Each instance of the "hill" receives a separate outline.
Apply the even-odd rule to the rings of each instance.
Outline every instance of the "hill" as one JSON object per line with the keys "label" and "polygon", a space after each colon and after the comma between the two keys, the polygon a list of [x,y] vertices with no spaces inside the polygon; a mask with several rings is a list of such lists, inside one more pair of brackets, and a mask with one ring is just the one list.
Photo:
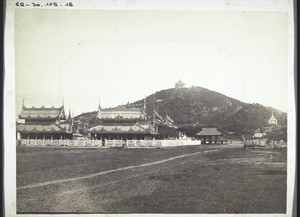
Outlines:
{"label": "hill", "polygon": [[[200,87],[191,87],[189,88],[172,88],[159,91],[146,97],[146,113],[149,118],[152,116],[154,107],[156,104],[156,109],[160,115],[164,116],[167,114],[172,118],[179,127],[179,129],[187,131],[187,135],[194,135],[195,132],[199,132],[202,127],[216,127],[220,130],[234,135],[247,134],[252,134],[256,129],[267,125],[268,120],[273,112],[278,121],[279,126],[287,126],[287,114],[285,113],[270,107],[266,107],[260,104],[248,104],[213,91]],[[92,123],[96,116],[96,112],[90,112],[78,116],[77,118],[84,122],[90,122]],[[131,103],[125,106],[134,106],[136,107],[143,106],[143,98],[141,100]]]}
{"label": "hill", "polygon": [[[189,129],[190,133],[194,129],[201,129],[201,127],[216,127],[221,130],[227,132],[233,132],[238,135],[252,133],[257,129],[267,125],[268,120],[273,110],[274,115],[278,120],[278,124],[282,126],[286,126],[287,116],[286,114],[278,110],[258,104],[248,104],[224,95],[214,91],[199,87],[193,87],[189,88],[173,88],[157,92],[151,95],[146,98],[147,106],[146,112],[150,116],[153,110],[154,101],[161,100],[155,104],[160,115],[168,114],[176,123],[180,127],[184,129]],[[141,100],[131,104],[133,105],[142,103],[142,100]]]}

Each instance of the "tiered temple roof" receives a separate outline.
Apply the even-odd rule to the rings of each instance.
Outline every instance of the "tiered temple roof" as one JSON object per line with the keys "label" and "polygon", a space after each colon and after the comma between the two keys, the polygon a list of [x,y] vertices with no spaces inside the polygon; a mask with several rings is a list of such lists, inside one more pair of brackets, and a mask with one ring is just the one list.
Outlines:
{"label": "tiered temple roof", "polygon": [[22,110],[19,116],[20,119],[31,120],[55,120],[59,119],[62,120],[66,118],[64,110],[64,106],[62,106],[58,108],[53,107],[47,108],[43,106],[39,108],[34,107],[28,108],[24,106],[23,105]]}
{"label": "tiered temple roof", "polygon": [[57,124],[51,124],[49,125],[18,125],[17,128],[17,132],[24,133],[72,133],[72,129],[70,125],[68,126],[61,126]]}
{"label": "tiered temple roof", "polygon": [[139,109],[101,109],[103,110],[99,110],[98,113],[97,118],[102,120],[109,119],[113,119],[118,120],[122,119],[129,120],[143,120],[145,116],[143,110]]}
{"label": "tiered temple roof", "polygon": [[154,134],[155,132],[155,131],[154,127],[150,124],[138,124],[138,123],[131,126],[110,126],[100,125],[93,127],[89,129],[89,132],[93,133],[98,132],[96,133],[107,134],[105,133],[110,134]]}
{"label": "tiered temple roof", "polygon": [[66,119],[65,113],[63,105],[58,108],[53,107],[47,108],[43,106],[38,108],[33,106],[34,107],[25,107],[23,103],[21,114],[20,112],[19,119],[25,119],[25,123],[17,125],[16,128],[17,132],[22,133],[25,135],[32,134],[46,135],[47,134],[72,134],[73,129],[73,124],[65,121]]}
{"label": "tiered temple roof", "polygon": [[146,115],[145,106],[142,108],[124,106],[120,106],[116,108],[101,109],[100,103],[98,109],[97,119],[100,120],[100,124],[89,129],[88,132],[94,135],[111,135],[117,138],[122,135],[123,136],[131,136],[138,135],[142,136],[151,135],[156,135],[154,124],[146,122]]}

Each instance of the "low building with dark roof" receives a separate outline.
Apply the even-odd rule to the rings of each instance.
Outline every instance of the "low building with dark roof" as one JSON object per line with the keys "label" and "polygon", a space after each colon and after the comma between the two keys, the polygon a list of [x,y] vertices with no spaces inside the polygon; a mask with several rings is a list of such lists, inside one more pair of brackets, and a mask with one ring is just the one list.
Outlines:
{"label": "low building with dark roof", "polygon": [[213,140],[215,144],[218,142],[218,139],[221,139],[221,143],[223,143],[224,139],[224,137],[223,133],[220,132],[216,129],[218,128],[202,128],[202,130],[196,134],[196,137],[199,139],[203,140],[203,143],[206,144],[211,144]]}

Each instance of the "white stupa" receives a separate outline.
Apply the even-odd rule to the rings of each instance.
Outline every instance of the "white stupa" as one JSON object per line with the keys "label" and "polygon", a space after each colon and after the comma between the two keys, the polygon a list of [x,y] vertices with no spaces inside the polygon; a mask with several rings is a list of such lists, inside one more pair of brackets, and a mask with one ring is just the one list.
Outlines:
{"label": "white stupa", "polygon": [[274,116],[272,111],[272,115],[268,121],[268,124],[271,125],[277,125],[277,120]]}

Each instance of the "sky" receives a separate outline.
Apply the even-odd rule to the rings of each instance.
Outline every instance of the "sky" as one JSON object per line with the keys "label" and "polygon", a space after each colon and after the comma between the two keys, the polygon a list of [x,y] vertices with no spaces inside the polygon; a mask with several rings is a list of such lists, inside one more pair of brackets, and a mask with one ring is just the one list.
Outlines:
{"label": "sky", "polygon": [[281,12],[222,12],[186,11],[117,11],[95,10],[52,10],[16,9],[15,14],[15,46],[16,80],[16,111],[20,112],[23,98],[26,106],[61,106],[63,97],[66,110],[70,109],[74,115],[97,110],[100,99],[102,108],[115,106],[138,100],[163,89],[173,88],[176,82],[180,79],[188,86],[200,86],[248,103],[258,103],[287,112],[288,76],[288,14]]}

